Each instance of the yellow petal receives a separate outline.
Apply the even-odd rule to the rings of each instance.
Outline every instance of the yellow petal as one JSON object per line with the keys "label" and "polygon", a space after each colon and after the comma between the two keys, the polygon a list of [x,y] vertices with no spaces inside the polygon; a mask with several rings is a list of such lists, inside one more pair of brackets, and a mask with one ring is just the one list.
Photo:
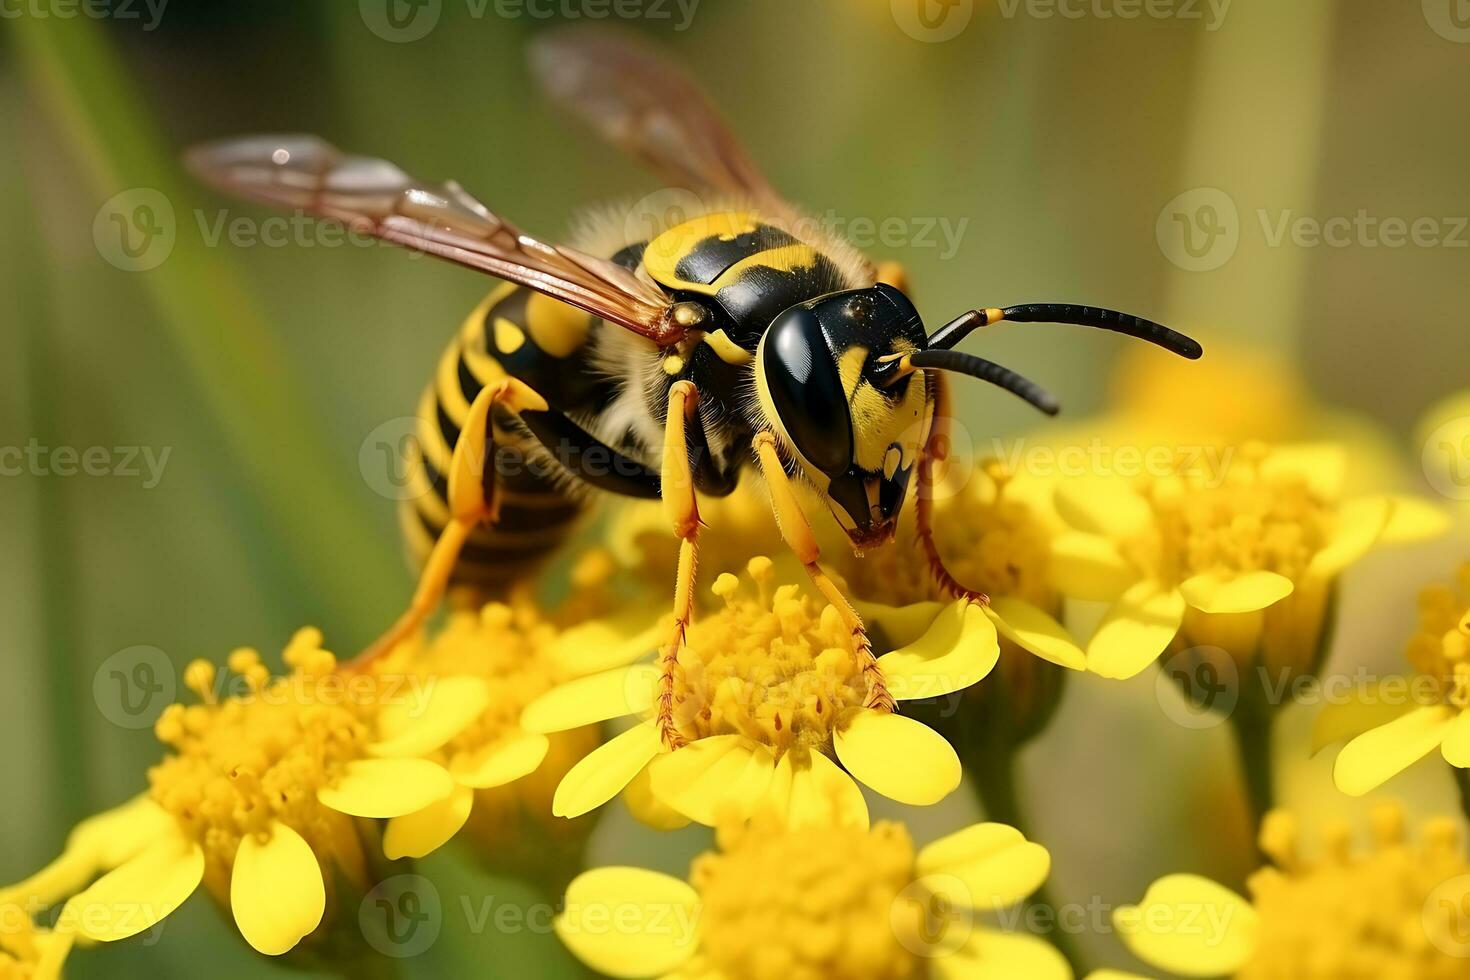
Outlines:
{"label": "yellow petal", "polygon": [[1441,745],[1441,751],[1444,758],[1448,763],[1459,768],[1470,768],[1470,712],[1462,711],[1456,716]]}
{"label": "yellow petal", "polygon": [[474,790],[466,785],[458,785],[449,796],[418,811],[389,819],[383,838],[383,850],[387,859],[420,858],[436,850],[454,836],[468,819],[473,807]]}
{"label": "yellow petal", "polygon": [[423,756],[440,748],[482,715],[491,700],[489,690],[484,678],[464,676],[436,677],[421,691],[384,705],[379,714],[380,741],[368,747],[368,752],[376,756],[393,757]]}
{"label": "yellow petal", "polygon": [[1209,614],[1240,614],[1264,609],[1291,594],[1294,588],[1292,580],[1280,574],[1261,570],[1229,576],[1213,573],[1202,573],[1186,580],[1179,586],[1179,592],[1190,606]]}
{"label": "yellow petal", "polygon": [[697,920],[700,906],[697,893],[684,880],[640,868],[607,867],[585,872],[571,882],[565,896],[565,912],[554,921],[557,934],[574,955],[598,972],[617,978],[654,977],[677,969],[694,955],[698,946]]}
{"label": "yellow petal", "polygon": [[1126,679],[1136,675],[1155,661],[1178,632],[1186,607],[1183,597],[1175,590],[1165,589],[1156,583],[1145,581],[1130,588],[1110,609],[1086,648],[1088,670],[1107,678]]}
{"label": "yellow petal", "polygon": [[989,609],[992,619],[1001,635],[1033,654],[1052,663],[1073,669],[1082,670],[1086,668],[1086,657],[1069,632],[1054,618],[1042,610],[1020,599],[1001,596],[992,599]]}
{"label": "yellow petal", "polygon": [[659,671],[649,663],[627,667],[620,667],[587,676],[559,685],[531,702],[523,711],[519,724],[527,731],[549,733],[577,728],[607,720],[642,713],[651,707]]}
{"label": "yellow petal", "polygon": [[960,762],[953,748],[943,737],[918,721],[891,712],[862,709],[855,712],[845,727],[834,735],[834,748],[843,765],[855,778],[889,798],[911,805],[930,805],[946,797],[959,786],[962,774]]}
{"label": "yellow petal", "polygon": [[1424,498],[1408,495],[1390,495],[1393,507],[1388,523],[1383,530],[1381,540],[1386,543],[1411,543],[1434,539],[1448,531],[1452,523],[1449,514],[1442,508]]}
{"label": "yellow petal", "polygon": [[1233,973],[1249,960],[1255,947],[1259,916],[1244,898],[1205,877],[1180,874],[1160,878],[1149,889],[1138,906],[1123,906],[1114,913],[1114,924],[1130,951],[1154,967],[1187,977],[1209,977]]}
{"label": "yellow petal", "polygon": [[1357,736],[1348,743],[1339,754],[1334,765],[1334,781],[1339,790],[1353,796],[1360,796],[1374,789],[1439,746],[1450,730],[1454,713],[1446,707],[1422,707],[1411,711],[1386,724]]}
{"label": "yellow petal", "polygon": [[1310,753],[1315,754],[1333,743],[1359,735],[1390,722],[1416,707],[1410,695],[1409,680],[1405,678],[1375,682],[1356,689],[1344,699],[1329,702],[1314,719]]}
{"label": "yellow petal", "polygon": [[[673,808],[655,795],[651,785],[650,764],[637,774],[622,791],[622,799],[636,820],[653,829],[668,831],[680,829],[690,825],[691,819]],[[655,757],[654,763],[665,757]]]}
{"label": "yellow petal", "polygon": [[451,775],[460,785],[480,789],[505,785],[533,772],[540,766],[550,748],[550,741],[544,734],[516,732],[500,740],[471,752],[454,757],[450,764]]}
{"label": "yellow petal", "polygon": [[1109,969],[1090,971],[1083,980],[1152,980],[1139,974]]}
{"label": "yellow petal", "polygon": [[616,796],[662,749],[659,733],[654,722],[644,722],[618,735],[589,754],[570,770],[558,785],[553,800],[552,809],[553,815],[571,818],[587,813]]}
{"label": "yellow petal", "polygon": [[913,700],[937,697],[972,686],[987,675],[998,661],[999,649],[996,628],[987,617],[984,606],[964,600],[958,600],[943,608],[918,640],[883,656],[878,661],[891,694],[898,700]]}
{"label": "yellow petal", "polygon": [[120,806],[84,819],[69,833],[62,854],[43,869],[13,886],[0,889],[0,903],[13,902],[23,907],[50,906],[82,890],[100,872],[115,868],[161,837],[177,831],[175,820],[145,793]]}
{"label": "yellow petal", "polygon": [[629,664],[654,651],[666,638],[668,630],[661,613],[651,613],[648,609],[634,606],[613,616],[580,624],[561,632],[548,648],[549,655],[568,673],[574,675],[590,674]]}
{"label": "yellow petal", "polygon": [[1054,501],[1058,514],[1075,529],[1090,534],[1119,539],[1133,537],[1153,521],[1150,505],[1124,481],[1106,477],[1081,477],[1061,482],[1054,491]]}
{"label": "yellow petal", "polygon": [[[39,949],[39,955],[33,967],[29,980],[61,980],[66,959],[75,941],[75,934],[68,925],[66,928],[59,928],[45,936],[37,936],[34,941]],[[66,922],[74,922],[76,918],[75,911],[64,909],[63,918]]]}
{"label": "yellow petal", "polygon": [[796,752],[788,751],[778,761],[769,787],[768,798],[789,827],[793,829],[815,826],[852,826],[866,829],[869,825],[869,813],[861,791],[852,778],[823,753],[812,751],[798,758]]}
{"label": "yellow petal", "polygon": [[345,814],[369,818],[391,818],[415,812],[447,797],[454,790],[454,780],[444,768],[428,760],[409,758],[382,758],[349,762],[343,775],[335,785],[321,787],[317,792],[318,800],[324,805]]}
{"label": "yellow petal", "polygon": [[297,832],[277,820],[271,825],[269,838],[263,842],[253,835],[244,836],[237,851],[230,883],[230,906],[241,934],[254,949],[266,955],[280,955],[288,951],[320,924],[325,908],[325,892],[321,869],[311,848]]}
{"label": "yellow petal", "polygon": [[932,961],[936,980],[1066,980],[1072,980],[1073,973],[1065,958],[1049,943],[1039,937],[1025,933],[977,928],[958,955],[938,957]]}
{"label": "yellow petal", "polygon": [[191,895],[202,879],[204,868],[203,852],[196,842],[182,838],[175,829],[99,879],[66,904],[77,911],[76,932],[88,939],[101,942],[120,940],[150,929],[173,911]]}
{"label": "yellow petal", "polygon": [[1323,442],[1273,446],[1270,452],[1261,463],[1260,468],[1263,477],[1272,480],[1301,478],[1305,480],[1315,493],[1328,500],[1339,500],[1342,496],[1348,465],[1346,452],[1340,444]]}
{"label": "yellow petal", "polygon": [[1325,578],[1333,577],[1368,552],[1379,539],[1389,520],[1393,504],[1385,497],[1366,497],[1346,502],[1338,510],[1335,526],[1325,547],[1314,555],[1309,565],[1309,574]]}
{"label": "yellow petal", "polygon": [[702,738],[676,751],[656,758],[649,766],[652,791],[664,803],[693,820],[714,827],[716,815],[728,808],[744,819],[767,794],[775,769],[775,758],[769,749],[742,736],[734,734]]}
{"label": "yellow petal", "polygon": [[1124,559],[1110,539],[1097,535],[1073,531],[1059,534],[1053,539],[1049,563],[1049,575],[1052,585],[1065,596],[1090,601],[1113,601],[1138,579],[1139,572]]}
{"label": "yellow petal", "polygon": [[853,606],[870,629],[877,628],[890,649],[908,645],[918,640],[927,631],[937,615],[946,607],[944,603],[928,601],[896,606],[853,599]]}
{"label": "yellow petal", "polygon": [[1027,841],[1016,828],[998,823],[981,823],[936,841],[920,851],[917,866],[921,884],[933,894],[942,895],[954,906],[982,910],[1002,908],[1020,901],[1040,887],[1050,872],[1050,855],[1043,846]]}

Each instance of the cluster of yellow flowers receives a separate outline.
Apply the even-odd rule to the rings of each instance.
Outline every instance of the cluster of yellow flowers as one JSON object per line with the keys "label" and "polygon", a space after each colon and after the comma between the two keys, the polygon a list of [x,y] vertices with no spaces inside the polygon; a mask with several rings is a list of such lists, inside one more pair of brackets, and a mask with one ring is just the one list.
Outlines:
{"label": "cluster of yellow flowers", "polygon": [[[1035,936],[1003,915],[1045,888],[1052,856],[1021,827],[1014,754],[1052,721],[1067,677],[1126,681],[1167,655],[1226,666],[1242,679],[1232,723],[1241,733],[1242,763],[1260,817],[1272,796],[1270,678],[1313,677],[1327,662],[1341,574],[1379,543],[1425,539],[1447,525],[1436,509],[1402,494],[1361,492],[1343,444],[1297,442],[1259,417],[1182,420],[1174,413],[1168,438],[1229,448],[1217,470],[1178,452],[1150,473],[1046,477],[994,459],[949,473],[932,503],[948,572],[989,601],[952,597],[908,524],[898,546],[858,560],[836,543],[823,552],[829,571],[867,624],[881,677],[900,709],[871,705],[869,667],[845,616],[784,552],[761,495],[744,491],[705,507],[697,613],[672,674],[654,654],[667,635],[671,551],[657,507],[625,507],[572,571],[568,597],[548,604],[525,592],[455,609],[434,632],[415,634],[369,664],[340,663],[310,628],[290,639],[274,674],[253,649],[231,652],[222,671],[196,660],[183,673],[194,703],[170,705],[155,726],[164,754],[138,799],[77,825],[57,860],[0,894],[0,978],[56,978],[72,946],[124,939],[155,927],[203,884],[257,951],[330,970],[356,906],[393,872],[462,836],[493,867],[565,888],[554,932],[588,966],[612,976],[704,980],[1073,977],[1079,966],[1066,935]],[[1357,855],[1345,830],[1329,828],[1322,859],[1303,858],[1292,817],[1271,811],[1256,828],[1270,864],[1249,878],[1250,899],[1201,877],[1172,874],[1113,916],[1113,928],[1137,957],[1169,973],[1247,978],[1469,977],[1458,920],[1470,895],[1470,868],[1451,822],[1432,821],[1414,846],[1397,809],[1375,814],[1372,851]],[[1340,789],[1364,794],[1437,747],[1454,767],[1470,768],[1470,564],[1454,588],[1427,589],[1407,657],[1428,690],[1427,701],[1393,700],[1380,684],[1320,713],[1316,748],[1350,737],[1335,766]],[[600,808],[620,795],[637,819],[661,831],[694,823],[715,829],[715,842],[683,879],[636,867],[586,867],[584,848]],[[901,806],[926,807],[954,794],[969,773],[991,819],[918,847],[902,823],[870,820],[865,788]],[[1142,406],[1097,421],[1097,431],[1143,440]],[[659,705],[670,705],[673,742],[658,726]]]}

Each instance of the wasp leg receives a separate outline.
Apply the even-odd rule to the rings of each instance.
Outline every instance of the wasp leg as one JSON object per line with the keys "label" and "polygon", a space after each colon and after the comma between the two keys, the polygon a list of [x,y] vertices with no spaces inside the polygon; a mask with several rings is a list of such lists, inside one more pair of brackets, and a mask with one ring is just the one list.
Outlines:
{"label": "wasp leg", "polygon": [[929,382],[935,386],[935,403],[933,420],[929,435],[919,454],[916,477],[917,483],[915,503],[917,534],[927,560],[931,577],[944,593],[953,598],[961,598],[984,605],[989,603],[989,597],[983,592],[969,588],[960,583],[947,568],[936,544],[933,525],[934,465],[947,461],[952,443],[949,433],[950,416],[947,383],[942,376],[932,376]]}
{"label": "wasp leg", "polygon": [[883,261],[877,264],[876,281],[889,285],[907,294],[909,287],[909,279],[906,268],[902,263],[891,261]]}
{"label": "wasp leg", "polygon": [[351,662],[354,668],[361,668],[394,648],[421,626],[440,604],[467,538],[478,524],[494,525],[498,519],[499,501],[494,472],[494,432],[491,414],[497,406],[513,413],[548,410],[545,399],[516,378],[505,378],[483,387],[471,406],[453,450],[449,471],[447,499],[451,518],[437,540],[421,572],[419,582],[407,609],[382,636]]}
{"label": "wasp leg", "polygon": [[769,488],[772,505],[781,534],[787,545],[803,564],[814,585],[840,614],[852,635],[867,686],[865,706],[889,711],[896,710],[896,703],[887,688],[862,620],[852,605],[819,564],[820,550],[811,527],[799,503],[778,453],[774,436],[768,431],[755,436],[754,445],[761,470]]}
{"label": "wasp leg", "polygon": [[674,622],[669,641],[661,650],[657,723],[662,739],[670,749],[677,749],[688,741],[678,730],[673,719],[675,673],[678,665],[678,655],[684,644],[693,609],[693,598],[697,567],[697,546],[700,523],[687,435],[687,423],[694,415],[700,394],[691,381],[681,380],[670,387],[662,459],[662,495],[664,512],[680,542],[674,600]]}

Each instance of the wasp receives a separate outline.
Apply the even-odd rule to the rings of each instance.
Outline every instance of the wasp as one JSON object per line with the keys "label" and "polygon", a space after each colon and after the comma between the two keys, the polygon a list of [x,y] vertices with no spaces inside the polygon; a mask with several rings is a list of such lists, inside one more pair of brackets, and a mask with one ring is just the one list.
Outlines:
{"label": "wasp", "polygon": [[796,484],[805,483],[823,501],[858,555],[891,542],[911,485],[915,485],[917,536],[939,588],[958,599],[987,600],[950,574],[936,549],[931,502],[935,470],[948,452],[949,379],[960,374],[991,383],[1054,415],[1057,402],[1035,384],[998,364],[956,348],[973,331],[1003,321],[1065,323],[1116,331],[1192,359],[1202,354],[1196,341],[1144,318],[1091,306],[1045,303],[971,309],[931,331],[905,292],[901,269],[881,269],[782,198],[765,179],[691,78],[636,41],[601,32],[563,31],[543,35],[531,48],[530,66],[550,98],[706,204],[635,237],[617,221],[571,245],[534,239],[454,183],[423,184],[385,160],[344,154],[315,136],[249,136],[195,147],[185,160],[204,181],[227,192],[321,217],[504,280],[471,314],[443,355],[421,403],[410,469],[422,485],[403,508],[404,531],[421,556],[420,582],[406,610],[363,658],[389,650],[431,615],[452,583],[503,586],[557,546],[591,494],[659,499],[679,549],[670,637],[661,650],[660,729],[672,748],[683,742],[672,721],[673,681],[692,612],[700,528],[699,497],[729,495],[748,471],[764,480],[781,536],[849,628],[863,666],[868,706],[893,709],[861,618],[825,569]]}

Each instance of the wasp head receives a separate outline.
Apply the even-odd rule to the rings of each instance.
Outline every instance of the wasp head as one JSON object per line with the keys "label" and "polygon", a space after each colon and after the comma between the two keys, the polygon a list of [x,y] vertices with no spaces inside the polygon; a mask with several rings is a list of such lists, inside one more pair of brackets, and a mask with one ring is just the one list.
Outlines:
{"label": "wasp head", "polygon": [[832,293],[782,311],[765,332],[756,353],[755,376],[762,414],[799,470],[824,497],[858,553],[887,543],[893,539],[898,516],[932,415],[933,395],[922,373],[879,385],[891,361],[925,346],[924,324],[905,294],[883,283],[872,287]]}

